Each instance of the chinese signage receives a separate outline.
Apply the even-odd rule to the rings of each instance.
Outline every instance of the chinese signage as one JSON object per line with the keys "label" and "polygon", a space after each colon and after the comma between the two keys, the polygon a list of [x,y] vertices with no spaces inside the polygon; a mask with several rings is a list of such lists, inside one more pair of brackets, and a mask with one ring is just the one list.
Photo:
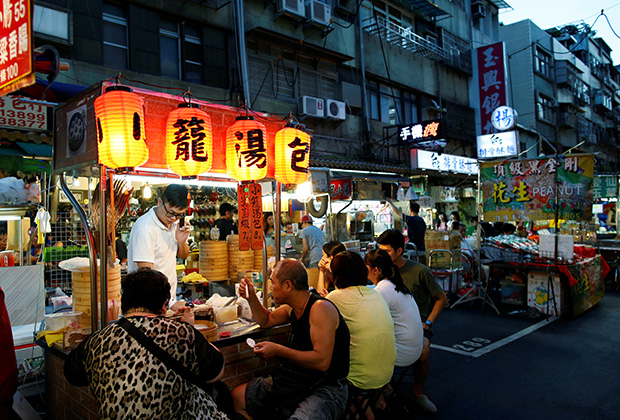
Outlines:
{"label": "chinese signage", "polygon": [[552,157],[533,159],[484,162],[480,163],[480,172],[485,220],[492,222],[499,221],[555,220],[555,195],[557,189],[558,197],[558,218],[568,220],[589,220],[592,215],[592,195],[594,159],[592,155],[561,155],[556,158]]}
{"label": "chinese signage", "polygon": [[238,189],[238,205],[239,215],[238,219],[239,227],[238,225],[239,235],[239,251],[245,251],[250,250],[251,234],[250,208],[249,201],[249,186],[245,184],[239,184]]}
{"label": "chinese signage", "polygon": [[491,119],[492,125],[498,130],[502,131],[512,129],[516,124],[517,119],[517,115],[516,111],[512,108],[507,106],[500,106],[493,111]]}
{"label": "chinese signage", "polygon": [[412,149],[411,152],[411,164],[412,169],[428,169],[440,171],[453,172],[473,175],[478,173],[478,164],[476,159],[448,154],[440,154],[423,150]]}
{"label": "chinese signage", "polygon": [[477,136],[477,141],[478,159],[510,157],[518,154],[518,135],[517,130]]}
{"label": "chinese signage", "polygon": [[248,197],[249,205],[250,221],[251,225],[250,229],[251,233],[251,246],[252,250],[258,250],[263,248],[263,223],[262,200],[262,190],[260,184],[250,184]]}
{"label": "chinese signage", "polygon": [[614,198],[618,197],[618,180],[617,176],[613,175],[606,175],[602,176],[596,176],[594,179],[593,199],[610,198]]}
{"label": "chinese signage", "polygon": [[0,12],[0,96],[30,85],[36,82],[33,68],[31,3],[29,0],[3,0]]}
{"label": "chinese signage", "polygon": [[345,179],[334,179],[330,180],[330,196],[332,200],[342,200],[351,198],[352,190],[352,180],[349,178]]}
{"label": "chinese signage", "polygon": [[19,102],[22,96],[14,95],[10,96],[0,97],[0,126],[18,129],[24,129],[30,131],[49,131],[47,113],[47,108],[40,105]]}
{"label": "chinese signage", "polygon": [[500,106],[506,105],[506,81],[504,63],[504,44],[501,42],[494,44],[477,48],[478,75],[480,104],[480,112],[481,134],[489,134],[493,132],[492,115],[493,111]]}
{"label": "chinese signage", "polygon": [[399,127],[399,136],[402,142],[407,143],[416,143],[421,141],[436,140],[443,137],[442,125],[440,119],[435,121],[428,121]]}

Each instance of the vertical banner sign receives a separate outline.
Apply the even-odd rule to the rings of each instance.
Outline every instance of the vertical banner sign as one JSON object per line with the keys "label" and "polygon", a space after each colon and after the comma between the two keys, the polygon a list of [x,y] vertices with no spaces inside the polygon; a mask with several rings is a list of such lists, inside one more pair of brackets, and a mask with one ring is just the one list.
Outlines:
{"label": "vertical banner sign", "polygon": [[480,174],[483,197],[483,208],[485,220],[491,222],[502,221],[555,220],[555,200],[556,188],[558,195],[558,218],[565,220],[590,220],[592,216],[593,186],[593,174],[594,160],[593,155],[560,155],[556,157],[547,157],[536,159],[512,160],[485,162],[480,162]]}
{"label": "vertical banner sign", "polygon": [[479,85],[480,111],[481,134],[492,134],[494,130],[491,120],[491,115],[496,108],[507,104],[506,79],[505,73],[504,46],[503,42],[498,43],[477,48],[478,77]]}
{"label": "vertical banner sign", "polygon": [[251,248],[254,250],[263,249],[263,225],[262,202],[262,190],[260,184],[249,184],[249,206],[251,230]]}
{"label": "vertical banner sign", "polygon": [[250,242],[251,228],[250,223],[249,194],[249,186],[241,183],[238,187],[238,200],[239,214],[238,218],[239,226],[239,249],[242,251],[250,250]]}
{"label": "vertical banner sign", "polygon": [[4,95],[35,83],[35,76],[33,63],[32,38],[32,2],[28,0],[3,0],[0,9],[0,96]]}

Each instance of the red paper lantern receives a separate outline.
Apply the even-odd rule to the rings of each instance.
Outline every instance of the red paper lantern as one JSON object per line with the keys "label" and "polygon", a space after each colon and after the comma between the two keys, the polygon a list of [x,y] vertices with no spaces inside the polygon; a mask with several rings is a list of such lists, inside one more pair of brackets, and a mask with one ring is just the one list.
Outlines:
{"label": "red paper lantern", "polygon": [[183,177],[190,177],[199,175],[210,170],[212,165],[213,142],[211,120],[210,116],[200,108],[198,104],[182,103],[178,108],[169,114],[166,126],[166,156],[168,167],[174,172]]}
{"label": "red paper lantern", "polygon": [[113,86],[107,88],[105,93],[97,98],[94,103],[96,119],[99,163],[114,169],[123,168],[132,168],[142,165],[148,160],[149,152],[145,141],[144,112],[144,100],[138,95],[132,92],[131,88],[124,86]]}
{"label": "red paper lantern", "polygon": [[280,182],[284,184],[293,184],[297,185],[308,181],[309,177],[309,164],[311,137],[307,132],[288,126],[276,132],[275,141],[275,157],[276,161],[275,178]]}
{"label": "red paper lantern", "polygon": [[267,143],[267,132],[265,127],[262,123],[255,121],[253,116],[241,116],[236,118],[235,123],[228,128],[226,132],[226,169],[228,174],[238,181],[246,181],[263,179],[267,176],[268,158]]}

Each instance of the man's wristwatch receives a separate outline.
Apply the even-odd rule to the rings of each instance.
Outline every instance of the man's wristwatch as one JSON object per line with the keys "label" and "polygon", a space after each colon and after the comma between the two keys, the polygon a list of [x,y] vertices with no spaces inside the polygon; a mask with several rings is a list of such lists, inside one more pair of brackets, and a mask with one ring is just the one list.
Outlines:
{"label": "man's wristwatch", "polygon": [[432,321],[431,321],[427,319],[425,322],[425,323],[429,328],[432,327],[432,323],[433,325]]}

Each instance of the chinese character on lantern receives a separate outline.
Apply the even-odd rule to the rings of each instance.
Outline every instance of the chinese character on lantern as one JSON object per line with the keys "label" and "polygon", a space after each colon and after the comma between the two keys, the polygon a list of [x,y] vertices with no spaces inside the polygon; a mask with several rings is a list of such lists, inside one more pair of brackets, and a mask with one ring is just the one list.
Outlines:
{"label": "chinese character on lantern", "polygon": [[166,151],[167,162],[170,169],[183,177],[199,175],[211,169],[212,163],[212,137],[211,118],[196,104],[183,103],[179,105],[179,108],[171,112],[167,120]]}
{"label": "chinese character on lantern", "polygon": [[267,138],[265,126],[259,122],[255,121],[253,117],[249,116],[245,117],[237,117],[235,123],[227,129],[226,140],[226,161],[227,173],[238,181],[243,181],[258,180],[266,177],[268,158],[265,142]]}
{"label": "chinese character on lantern", "polygon": [[309,134],[291,126],[284,128],[276,133],[276,169],[275,178],[279,181],[286,184],[294,184],[298,185],[307,181],[309,177],[309,164],[310,146],[311,138]]}

